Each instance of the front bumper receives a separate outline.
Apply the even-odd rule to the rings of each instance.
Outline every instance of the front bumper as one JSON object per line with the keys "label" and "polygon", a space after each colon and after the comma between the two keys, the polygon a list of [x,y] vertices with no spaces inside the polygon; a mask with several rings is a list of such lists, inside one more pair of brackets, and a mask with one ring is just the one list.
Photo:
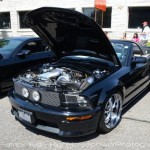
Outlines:
{"label": "front bumper", "polygon": [[[13,115],[15,115],[16,118],[27,125],[32,127],[38,129],[49,132],[57,134],[60,136],[68,137],[81,136],[95,132],[97,128],[99,120],[100,114],[100,108],[96,108],[92,110],[81,112],[72,112],[57,110],[56,109],[44,108],[42,106],[33,104],[31,102],[22,100],[22,99],[18,97],[12,92],[11,92],[9,96],[9,99],[12,106],[12,110],[11,111]],[[18,114],[18,110],[21,110],[19,109],[32,113],[34,117],[34,123],[29,123],[19,118]],[[85,116],[88,115],[92,115],[92,118],[88,119],[89,120],[75,121],[68,121],[67,122],[66,117],[76,117]]]}

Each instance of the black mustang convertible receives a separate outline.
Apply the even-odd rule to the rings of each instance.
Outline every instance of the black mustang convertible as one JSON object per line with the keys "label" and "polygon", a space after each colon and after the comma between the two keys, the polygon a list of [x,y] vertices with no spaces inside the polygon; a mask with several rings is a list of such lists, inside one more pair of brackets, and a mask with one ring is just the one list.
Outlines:
{"label": "black mustang convertible", "polygon": [[130,41],[113,40],[110,42],[105,35],[99,26],[91,19],[78,12],[60,8],[46,8],[37,9],[26,14],[25,21],[40,37],[48,43],[49,47],[53,50],[57,57],[57,60],[52,62],[43,64],[39,67],[35,67],[30,69],[13,79],[14,83],[14,87],[9,96],[12,107],[11,113],[20,121],[34,128],[57,134],[61,136],[79,136],[89,134],[96,131],[100,131],[105,133],[109,132],[117,126],[121,120],[122,113],[122,109],[148,86],[150,82],[150,71],[149,58],[140,48],[138,44]]}

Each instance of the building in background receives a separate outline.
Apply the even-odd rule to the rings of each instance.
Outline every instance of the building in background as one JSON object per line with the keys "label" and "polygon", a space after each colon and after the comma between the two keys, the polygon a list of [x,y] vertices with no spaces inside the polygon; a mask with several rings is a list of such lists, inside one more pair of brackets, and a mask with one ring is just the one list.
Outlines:
{"label": "building in background", "polygon": [[[23,20],[25,13],[34,9],[41,7],[57,7],[73,9],[77,11],[81,12],[90,17],[94,19],[95,17],[94,0],[39,0],[0,0],[0,37],[13,36],[36,36],[36,34],[29,28],[23,23]],[[148,21],[150,25],[150,1],[144,0],[105,0],[107,1],[106,6],[107,4],[106,12],[104,12],[103,21],[103,25],[102,29],[108,32],[110,38],[121,38],[122,35],[125,31],[127,34],[127,39],[131,39],[134,32],[138,32],[138,33],[142,31],[142,24],[144,21]],[[98,9],[97,15],[97,19],[96,19],[98,24],[101,25],[102,12]]]}

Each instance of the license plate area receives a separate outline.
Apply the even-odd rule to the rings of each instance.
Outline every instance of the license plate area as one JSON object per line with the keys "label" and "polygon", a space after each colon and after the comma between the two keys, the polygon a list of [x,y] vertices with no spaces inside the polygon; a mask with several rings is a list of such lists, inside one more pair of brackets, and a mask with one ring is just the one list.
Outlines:
{"label": "license plate area", "polygon": [[33,124],[35,121],[35,116],[34,118],[33,113],[22,109],[19,109],[18,111],[18,115],[19,119],[27,122]]}

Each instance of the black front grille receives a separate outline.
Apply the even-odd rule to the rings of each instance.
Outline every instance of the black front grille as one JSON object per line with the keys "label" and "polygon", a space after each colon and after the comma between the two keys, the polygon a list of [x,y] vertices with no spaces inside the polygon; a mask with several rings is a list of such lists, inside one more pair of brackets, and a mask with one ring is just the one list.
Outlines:
{"label": "black front grille", "polygon": [[49,92],[41,91],[40,90],[41,96],[42,98],[41,103],[53,106],[58,106],[56,107],[60,106],[60,102],[59,93],[48,91]]}
{"label": "black front grille", "polygon": [[30,94],[28,99],[32,101],[34,101],[34,99],[32,97],[32,92],[35,90],[39,92],[41,97],[40,103],[52,106],[59,107],[60,105],[60,94],[52,91],[46,91],[39,89],[41,88],[36,89],[38,88],[35,89],[34,87],[27,86],[23,84],[22,84],[19,82],[14,82],[14,87],[16,94],[17,94],[21,96],[23,96],[22,94],[22,90],[24,87],[28,89]]}

